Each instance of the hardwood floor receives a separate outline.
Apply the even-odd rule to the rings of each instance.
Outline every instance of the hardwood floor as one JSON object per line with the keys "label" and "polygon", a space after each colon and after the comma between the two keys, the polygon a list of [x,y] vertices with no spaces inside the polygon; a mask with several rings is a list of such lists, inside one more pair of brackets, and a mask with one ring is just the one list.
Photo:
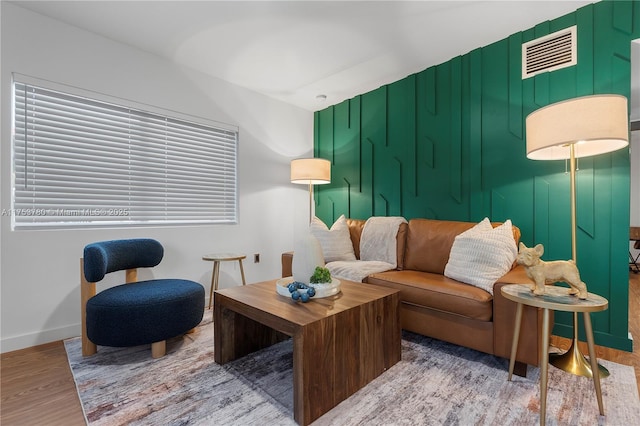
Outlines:
{"label": "hardwood floor", "polygon": [[1,387],[0,425],[30,425],[34,426],[45,425],[66,426],[85,425],[84,417],[62,341],[58,341],[34,347],[1,354]]}
{"label": "hardwood floor", "polygon": [[[85,425],[84,418],[62,342],[58,341],[34,347],[2,354],[0,360],[1,367],[0,378],[0,424],[10,426],[28,425],[33,426],[43,425],[64,426]],[[630,311],[629,329],[635,341],[640,340],[640,274],[630,273],[630,293],[629,297]],[[598,357],[619,363],[634,366],[640,392],[640,344],[635,344],[633,353],[600,347],[596,348]],[[571,340],[553,336],[552,343],[564,349],[569,347]],[[588,354],[586,344],[581,343],[581,351]]]}

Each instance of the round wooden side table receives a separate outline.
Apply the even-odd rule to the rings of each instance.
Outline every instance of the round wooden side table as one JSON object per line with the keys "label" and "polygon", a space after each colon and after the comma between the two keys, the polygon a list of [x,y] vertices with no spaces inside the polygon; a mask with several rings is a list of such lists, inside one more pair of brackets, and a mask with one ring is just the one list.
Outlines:
{"label": "round wooden side table", "polygon": [[242,260],[246,258],[246,255],[237,253],[218,253],[214,254],[208,254],[203,256],[202,259],[206,261],[214,261],[212,278],[210,290],[210,298],[208,308],[210,310],[212,306],[213,294],[214,290],[218,290],[220,262],[227,261],[238,261],[242,279],[242,284],[246,286],[245,276],[243,268]]}
{"label": "round wooden side table", "polygon": [[584,316],[584,324],[589,352],[589,356],[600,415],[604,415],[604,410],[600,382],[600,377],[594,342],[590,313],[608,309],[608,300],[594,293],[588,293],[587,299],[580,299],[576,296],[568,295],[568,288],[550,285],[546,286],[544,295],[537,296],[532,293],[530,284],[512,284],[501,287],[501,292],[504,297],[517,303],[516,318],[510,358],[508,381],[511,381],[517,350],[520,333],[523,305],[543,308],[543,327],[540,358],[540,425],[545,425],[548,370],[548,356],[550,333],[549,310],[573,312],[582,312]]}

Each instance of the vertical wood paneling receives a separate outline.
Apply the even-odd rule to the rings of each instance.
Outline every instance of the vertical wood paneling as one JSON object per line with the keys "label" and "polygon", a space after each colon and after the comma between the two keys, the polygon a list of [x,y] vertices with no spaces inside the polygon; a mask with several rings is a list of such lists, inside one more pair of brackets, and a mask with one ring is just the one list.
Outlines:
{"label": "vertical wood paneling", "polygon": [[522,33],[517,33],[509,37],[509,61],[510,65],[509,70],[509,131],[516,137],[522,139],[524,131],[524,123],[522,111],[522,63]]}
{"label": "vertical wood paneling", "polygon": [[595,172],[592,158],[583,158],[578,160],[579,169],[576,173],[576,197],[577,225],[583,233],[590,238],[594,238],[595,234],[595,199],[594,186]]}
{"label": "vertical wood paneling", "polygon": [[[534,82],[534,89],[535,95],[534,100],[537,106],[540,107],[544,106],[550,103],[549,84],[549,73],[541,73],[532,77]],[[544,22],[534,27],[534,33],[536,38],[549,34],[549,22]]]}
{"label": "vertical wood paneling", "polygon": [[[414,201],[417,194],[416,175],[417,160],[415,155],[416,149],[416,76],[412,75],[388,86],[388,139],[387,150],[384,155],[388,162],[399,162],[401,175],[389,176],[391,180],[386,188],[387,199],[394,193],[400,197],[400,208],[395,210],[402,215],[405,204],[404,200]],[[390,168],[394,166],[389,164]]]}
{"label": "vertical wood paneling", "polygon": [[[509,67],[509,45],[508,40],[503,40],[482,48],[482,70],[481,93],[482,117],[481,139],[482,177],[484,189],[487,193],[483,210],[485,214],[495,220],[501,220],[505,219],[494,212],[494,201],[492,197],[493,189],[499,186],[501,194],[506,197],[503,187],[509,179],[510,170],[519,162],[518,155],[508,155],[514,149],[513,136],[509,129]],[[507,159],[511,162],[508,168],[504,166]],[[502,170],[498,171],[502,164]]]}
{"label": "vertical wood paneling", "polygon": [[[373,215],[402,215],[409,219],[415,217],[477,221],[488,215],[493,220],[510,219],[522,229],[522,240],[528,245],[545,244],[545,259],[567,259],[571,257],[569,190],[569,180],[563,161],[534,161],[526,158],[525,117],[538,108],[563,99],[595,93],[617,93],[629,96],[630,66],[630,40],[640,37],[640,8],[636,2],[602,1],[512,36],[317,113],[315,123],[315,153],[334,162],[334,181],[317,192],[319,217],[329,223],[342,213],[361,220]],[[581,159],[578,175],[578,264],[590,290],[610,298],[610,310],[593,316],[598,343],[624,349],[630,347],[627,332],[627,255],[629,212],[629,157],[627,149],[592,159]],[[573,25],[578,25],[578,65],[521,80],[521,43]],[[555,332],[571,336],[572,317],[557,315]]]}
{"label": "vertical wood paneling", "polygon": [[438,156],[437,140],[435,136],[438,110],[437,100],[438,96],[438,83],[435,66],[418,73],[416,84],[417,88],[416,103],[416,119],[418,151],[418,158],[416,178],[417,182],[417,196],[413,205],[407,205],[404,214],[408,217],[420,217],[433,218],[437,217],[437,213],[430,208],[435,198],[433,189],[437,182],[438,176],[436,169],[436,163]]}
{"label": "vertical wood paneling", "polygon": [[463,172],[462,167],[462,116],[461,63],[461,58],[458,57],[451,60],[451,83],[450,126],[451,130],[450,137],[450,167],[449,171],[450,175],[450,195],[457,203],[462,203],[462,176]]}
{"label": "vertical wood paneling", "polygon": [[350,207],[352,218],[363,219],[370,217],[373,213],[373,143],[370,139],[366,138],[360,140],[361,151],[360,172],[361,184],[360,195]]}
{"label": "vertical wood paneling", "polygon": [[[333,165],[334,153],[334,107],[331,107],[315,113],[315,123],[316,127],[315,132],[314,153],[314,157],[324,158],[330,160]],[[315,212],[317,217],[330,217],[333,219],[332,207],[333,203],[329,198],[330,194],[334,191],[333,186],[325,185],[316,185],[314,189]],[[332,171],[332,179],[335,180]]]}
{"label": "vertical wood paneling", "polygon": [[314,152],[315,156],[327,159],[333,163],[334,158],[334,107],[330,107],[330,108],[317,112],[318,119],[316,120],[317,126],[318,124],[317,138],[314,148]]}
{"label": "vertical wood paneling", "polygon": [[429,178],[435,166],[435,142],[429,137],[429,130],[435,111],[435,74],[434,69],[429,69],[417,74],[416,79],[416,155],[416,171],[415,175],[416,187],[416,192],[414,200],[405,202],[404,214],[413,217],[426,217],[427,213],[427,206],[429,202]]}
{"label": "vertical wood paneling", "polygon": [[[630,68],[630,46],[629,39],[635,39],[640,38],[640,5],[638,1],[632,2],[614,2],[608,5],[612,10],[613,22],[610,36],[616,41],[611,65],[612,92],[617,93],[625,93],[628,89],[628,77],[627,72]],[[627,200],[630,192],[630,166],[628,151],[624,149],[610,154],[610,167],[604,169],[609,171],[611,178],[611,208],[612,214],[611,233],[610,237],[612,241],[627,240],[629,231],[628,222],[620,219],[620,214],[616,212],[619,199]],[[612,245],[609,263],[610,274],[607,281],[611,283],[609,291],[609,302],[615,306],[624,306],[628,304],[628,295],[626,290],[628,286],[628,241],[624,244]],[[628,310],[622,314],[608,316],[610,321],[609,328],[613,330],[626,328],[628,323],[628,315],[624,315]],[[609,160],[605,157],[596,161]],[[603,329],[598,323],[599,329]]]}
{"label": "vertical wood paneling", "polygon": [[[377,195],[380,191],[378,187],[380,176],[386,173],[385,165],[380,159],[381,154],[380,150],[386,147],[387,127],[387,87],[383,87],[362,96],[361,129],[361,137],[369,146],[370,150],[369,165],[363,161],[363,179],[368,175],[371,179],[369,183],[371,190],[370,194],[371,206],[367,216],[361,217],[362,219],[375,214],[376,208],[376,203],[379,203]],[[365,142],[362,143],[364,148]]]}
{"label": "vertical wood paneling", "polygon": [[[634,29],[634,15],[633,11],[634,5],[634,1],[618,1],[613,3],[613,23],[612,27],[617,30],[627,35],[631,35]],[[635,7],[639,7],[636,0]],[[640,25],[636,19],[636,25]]]}
{"label": "vertical wood paneling", "polygon": [[[614,242],[619,240],[620,244],[611,244],[611,251],[608,266],[609,276],[605,278],[604,286],[609,285],[608,298],[611,306],[619,308],[621,312],[609,315],[610,321],[610,330],[627,330],[629,321],[628,316],[629,311],[623,308],[628,305],[628,291],[629,287],[628,268],[628,254],[629,220],[617,209],[624,209],[628,212],[630,206],[624,206],[619,200],[629,200],[630,188],[630,175],[628,150],[624,149],[611,154],[611,185],[609,189],[611,196],[609,207],[612,213],[611,224],[611,234],[607,236]],[[607,330],[598,326],[597,330]],[[598,216],[598,221],[602,220]]]}
{"label": "vertical wood paneling", "polygon": [[437,114],[436,91],[436,77],[435,68],[431,67],[424,71],[426,82],[426,91],[425,96],[427,111],[433,115]]}
{"label": "vertical wood paneling", "polygon": [[550,219],[549,215],[550,205],[550,185],[548,179],[537,177],[534,180],[534,194],[535,224],[533,238],[531,239],[522,240],[529,246],[533,246],[536,244],[542,244],[547,247],[549,246],[549,237]]}
{"label": "vertical wood paneling", "polygon": [[469,54],[469,132],[469,151],[470,163],[469,167],[470,183],[469,191],[470,213],[470,219],[477,218],[482,218],[485,216],[484,201],[484,192],[482,176],[482,167],[483,163],[482,152],[482,54],[481,49],[476,49]]}
{"label": "vertical wood paneling", "polygon": [[429,137],[425,137],[423,147],[425,148],[421,151],[422,155],[421,158],[423,159],[422,163],[432,169],[434,168],[434,143]]}
{"label": "vertical wood paneling", "polygon": [[503,194],[498,191],[491,191],[491,207],[492,217],[507,217],[507,211],[508,211],[506,198]]}
{"label": "vertical wood paneling", "polygon": [[332,180],[335,184],[334,188],[341,184],[343,190],[338,197],[334,196],[335,206],[347,216],[352,217],[351,207],[353,203],[362,202],[360,175],[360,167],[354,168],[354,164],[360,165],[361,154],[360,149],[360,96],[334,106],[334,160],[332,166]]}
{"label": "vertical wood paneling", "polygon": [[538,107],[546,106],[550,103],[549,88],[549,73],[543,73],[537,75],[532,78],[534,82],[534,89],[535,95],[534,99],[535,103]]}
{"label": "vertical wood paneling", "polygon": [[[451,114],[453,101],[451,97],[452,75],[452,62],[447,62],[436,67],[436,114],[428,117],[429,123],[428,132],[431,139],[435,142],[434,169],[429,171],[429,186],[428,190],[430,201],[429,206],[436,212],[436,217],[460,218],[460,205],[451,195],[452,176],[450,172],[451,164],[451,137],[453,129],[451,127]],[[434,200],[440,200],[436,204]]]}
{"label": "vertical wood paneling", "polygon": [[587,95],[593,93],[594,75],[593,67],[594,59],[593,30],[593,8],[583,8],[576,12],[578,31],[578,37],[579,43],[577,47],[578,63],[575,67],[577,71],[577,83],[576,87],[578,96]]}

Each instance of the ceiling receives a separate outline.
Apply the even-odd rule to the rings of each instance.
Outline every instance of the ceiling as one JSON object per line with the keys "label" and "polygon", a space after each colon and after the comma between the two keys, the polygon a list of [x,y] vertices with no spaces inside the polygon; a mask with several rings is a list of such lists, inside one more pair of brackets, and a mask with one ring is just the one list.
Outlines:
{"label": "ceiling", "polygon": [[[99,1],[13,1],[17,5],[157,55],[179,64],[308,110],[315,111],[403,78],[409,75],[532,27],[539,23],[559,17],[594,1],[475,1]],[[326,100],[318,99],[318,95],[326,95]]]}

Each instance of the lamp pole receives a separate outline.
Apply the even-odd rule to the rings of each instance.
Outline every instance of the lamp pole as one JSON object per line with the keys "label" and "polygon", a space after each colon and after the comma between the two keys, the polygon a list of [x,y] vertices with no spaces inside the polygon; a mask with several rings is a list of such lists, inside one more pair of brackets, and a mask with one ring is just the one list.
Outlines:
{"label": "lamp pole", "polygon": [[[573,339],[570,347],[564,354],[549,354],[549,363],[562,370],[577,375],[592,378],[593,374],[590,363],[580,351],[578,345],[579,341],[578,336],[578,312],[573,312]],[[577,266],[577,231],[576,208],[576,166],[575,143],[569,144],[570,156],[570,191],[571,225],[571,235],[572,257],[573,261]],[[600,377],[608,377],[610,373],[604,366],[598,364],[599,373]]]}
{"label": "lamp pole", "polygon": [[313,185],[310,180],[309,185],[309,222],[311,225],[313,214],[312,216],[313,198],[312,192],[313,190]]}
{"label": "lamp pole", "polygon": [[573,261],[577,264],[577,231],[576,208],[576,167],[575,144],[571,143],[569,149],[570,147],[570,189],[571,229],[572,233],[571,235],[572,257]]}

